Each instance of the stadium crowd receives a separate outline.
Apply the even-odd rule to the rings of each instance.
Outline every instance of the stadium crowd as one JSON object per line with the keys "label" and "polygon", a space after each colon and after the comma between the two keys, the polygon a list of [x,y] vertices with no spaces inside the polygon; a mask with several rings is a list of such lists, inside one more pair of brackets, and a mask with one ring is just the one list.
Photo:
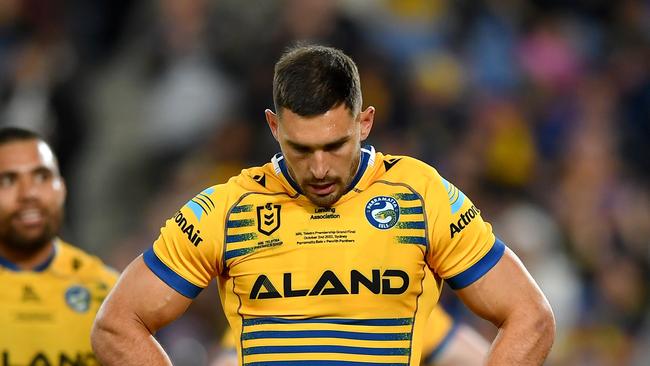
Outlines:
{"label": "stadium crowd", "polygon": [[[283,50],[297,40],[334,45],[352,56],[359,65],[365,104],[377,107],[375,126],[369,140],[378,150],[393,154],[407,153],[431,164],[467,194],[492,220],[495,230],[506,243],[511,242],[548,297],[557,318],[558,334],[548,365],[640,365],[650,358],[650,107],[650,2],[639,0],[606,1],[510,0],[505,1],[383,0],[330,0],[238,1],[234,0],[64,1],[0,1],[0,124],[30,128],[49,137],[68,183],[66,239],[81,243],[119,270],[150,245],[163,221],[194,192],[221,181],[248,165],[265,163],[277,151],[264,122],[263,110],[272,106],[272,65]],[[207,364],[224,324],[214,288],[203,293],[189,314],[159,335],[178,365]],[[489,325],[472,317],[453,296],[442,296],[448,310],[492,336]]]}

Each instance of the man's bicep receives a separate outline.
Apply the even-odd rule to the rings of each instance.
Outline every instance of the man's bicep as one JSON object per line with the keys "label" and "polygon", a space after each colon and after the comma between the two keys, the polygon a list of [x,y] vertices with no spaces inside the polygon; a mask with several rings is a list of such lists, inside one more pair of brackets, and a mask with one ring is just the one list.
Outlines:
{"label": "man's bicep", "polygon": [[468,286],[456,292],[466,305],[476,314],[498,326],[502,324],[515,309],[523,309],[529,307],[536,308],[547,304],[544,296],[535,282],[516,255],[507,247],[503,256],[486,274]]}
{"label": "man's bicep", "polygon": [[149,269],[140,256],[131,263],[120,277],[115,287],[106,300],[98,317],[112,317],[126,321],[137,321],[143,324],[152,334],[181,315],[191,303],[191,299],[182,295],[168,285]]}

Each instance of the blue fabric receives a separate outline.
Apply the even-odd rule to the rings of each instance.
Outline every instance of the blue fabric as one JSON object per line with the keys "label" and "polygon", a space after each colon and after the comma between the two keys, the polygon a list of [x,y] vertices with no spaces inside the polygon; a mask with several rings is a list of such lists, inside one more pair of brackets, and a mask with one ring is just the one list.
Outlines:
{"label": "blue fabric", "polygon": [[498,237],[489,252],[480,260],[472,266],[459,274],[446,280],[452,289],[457,290],[466,287],[476,281],[491,269],[502,257],[505,251],[505,245]]}
{"label": "blue fabric", "polygon": [[202,291],[202,288],[195,285],[185,279],[164,264],[156,255],[152,247],[143,254],[143,258],[145,263],[153,273],[157,275],[164,282],[183,296],[193,299]]}

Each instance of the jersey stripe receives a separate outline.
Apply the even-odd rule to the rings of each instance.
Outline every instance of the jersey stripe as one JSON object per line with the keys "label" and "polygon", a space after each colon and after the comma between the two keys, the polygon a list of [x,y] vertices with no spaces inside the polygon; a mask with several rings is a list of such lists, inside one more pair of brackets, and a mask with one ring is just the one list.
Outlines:
{"label": "jersey stripe", "polygon": [[295,353],[338,353],[347,354],[370,355],[389,355],[393,356],[398,355],[400,356],[409,354],[410,350],[409,348],[382,348],[360,347],[326,345],[325,345],[300,345],[296,346],[260,346],[244,348],[241,352],[245,355],[262,354]]}
{"label": "jersey stripe", "polygon": [[[214,203],[209,196],[202,192],[198,194],[197,197],[200,196],[207,200],[212,206],[212,208],[216,208],[215,207]],[[212,191],[214,191],[213,189]]]}
{"label": "jersey stripe", "polygon": [[231,211],[231,213],[236,214],[234,213],[250,212],[252,211],[253,205],[251,204],[247,205],[245,205],[233,207]]}
{"label": "jersey stripe", "polygon": [[240,220],[228,220],[226,224],[227,228],[236,228],[254,226],[256,222],[252,219],[242,219]]}
{"label": "jersey stripe", "polygon": [[373,319],[358,319],[336,318],[319,318],[297,319],[293,319],[270,317],[265,317],[263,318],[254,318],[244,319],[243,324],[245,326],[268,324],[302,324],[315,323],[338,324],[352,325],[373,326],[390,326],[409,325],[413,323],[413,318],[395,318]]}
{"label": "jersey stripe", "polygon": [[225,259],[226,261],[233,258],[248,254],[254,251],[255,251],[256,247],[247,247],[249,248],[245,248],[230,250],[226,251],[225,255]]}
{"label": "jersey stripe", "polygon": [[244,363],[244,366],[281,366],[285,365],[294,366],[379,366],[408,366],[408,363],[388,363],[366,362],[345,361],[327,360],[293,360],[289,361],[268,361]]}
{"label": "jersey stripe", "polygon": [[405,208],[400,208],[400,214],[404,215],[415,214],[422,214],[423,212],[423,208],[421,207],[403,207]]}
{"label": "jersey stripe", "polygon": [[408,201],[412,201],[419,200],[420,198],[417,194],[411,193],[397,193],[396,195],[395,193],[395,198],[399,200]]}
{"label": "jersey stripe", "polygon": [[246,233],[242,234],[232,235],[227,235],[226,238],[226,244],[233,243],[250,240],[257,238],[257,234],[255,233]]}
{"label": "jersey stripe", "polygon": [[200,220],[204,211],[207,215],[207,212],[203,206],[197,202],[192,199],[187,203],[187,207],[189,207],[192,211],[197,219]]}
{"label": "jersey stripe", "polygon": [[409,244],[426,245],[426,239],[425,237],[411,236],[396,236],[398,243],[403,244]]}
{"label": "jersey stripe", "polygon": [[242,340],[274,338],[337,338],[344,339],[367,340],[405,340],[410,339],[410,333],[378,333],[356,332],[346,331],[324,330],[296,330],[292,331],[255,331],[244,333],[242,335]]}
{"label": "jersey stripe", "polygon": [[397,224],[397,228],[404,229],[425,229],[425,225],[424,221],[414,221],[410,222],[398,222]]}

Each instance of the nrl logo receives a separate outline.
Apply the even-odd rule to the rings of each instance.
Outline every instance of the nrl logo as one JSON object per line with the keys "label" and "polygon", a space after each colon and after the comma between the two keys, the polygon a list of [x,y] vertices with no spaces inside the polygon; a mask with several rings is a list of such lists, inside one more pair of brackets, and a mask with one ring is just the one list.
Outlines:
{"label": "nrl logo", "polygon": [[259,232],[269,236],[275,232],[280,226],[280,215],[281,205],[273,205],[270,203],[265,204],[267,205],[261,206],[257,206],[257,218],[258,226],[257,228]]}

